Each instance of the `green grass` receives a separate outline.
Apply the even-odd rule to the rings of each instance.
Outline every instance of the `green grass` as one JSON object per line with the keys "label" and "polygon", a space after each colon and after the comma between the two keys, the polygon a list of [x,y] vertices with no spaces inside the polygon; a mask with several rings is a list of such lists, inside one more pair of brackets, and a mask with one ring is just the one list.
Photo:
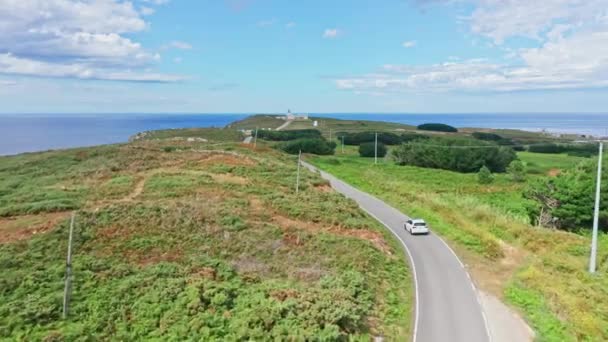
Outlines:
{"label": "green grass", "polygon": [[564,154],[548,154],[525,152],[519,152],[518,155],[521,160],[525,163],[529,173],[541,175],[546,175],[553,170],[563,170],[571,168],[583,161],[587,159],[587,158],[571,156]]}
{"label": "green grass", "polygon": [[[361,189],[373,194],[412,216],[422,217],[428,221],[433,230],[449,240],[470,265],[486,270],[492,279],[478,279],[481,284],[490,284],[498,279],[502,282],[498,295],[520,311],[535,330],[540,341],[573,341],[577,340],[598,341],[608,339],[608,278],[608,236],[600,235],[600,269],[597,275],[591,276],[586,272],[590,237],[530,227],[525,211],[526,200],[520,195],[525,184],[514,183],[505,175],[497,175],[495,183],[487,186],[478,185],[475,176],[439,170],[397,166],[386,159],[374,167],[373,159],[356,157],[353,149],[347,149],[347,153],[329,157],[310,157],[314,164]],[[577,163],[581,159],[562,155],[540,155],[524,153],[519,156],[528,163],[533,162],[528,179],[538,177],[553,169],[565,168]],[[505,259],[507,264],[513,260],[519,260],[515,268],[504,266]],[[511,245],[516,252],[504,246]]]}
{"label": "green grass", "polygon": [[227,126],[227,128],[238,130],[242,129],[246,130],[265,129],[275,129],[285,123],[285,120],[275,118],[283,115],[279,114],[276,115],[255,115],[251,116],[239,121],[234,122]]}
{"label": "green grass", "polygon": [[[408,340],[411,332],[412,282],[403,253],[394,238],[352,202],[335,193],[324,191],[325,181],[315,174],[303,172],[300,195],[294,195],[295,158],[260,146],[256,152],[238,144],[214,147],[197,141],[149,140],[128,144],[23,155],[0,158],[0,210],[12,219],[0,220],[0,229],[12,232],[43,221],[49,212],[56,211],[64,199],[73,200],[71,209],[78,209],[74,240],[74,289],[69,320],[60,319],[69,212],[61,222],[47,231],[22,240],[0,243],[0,340],[329,340],[368,340],[377,335],[392,341]],[[42,197],[54,204],[37,209],[38,215],[31,218],[22,215],[39,205]],[[383,246],[365,237],[367,233],[379,238]]]}

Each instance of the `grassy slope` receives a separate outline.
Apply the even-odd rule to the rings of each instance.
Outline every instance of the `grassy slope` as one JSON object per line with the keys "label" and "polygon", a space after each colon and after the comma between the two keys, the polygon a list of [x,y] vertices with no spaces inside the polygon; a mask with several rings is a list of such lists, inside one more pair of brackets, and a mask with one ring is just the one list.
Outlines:
{"label": "grassy slope", "polygon": [[248,130],[252,130],[257,128],[262,129],[275,129],[285,123],[285,121],[281,119],[277,119],[276,117],[281,115],[253,115],[242,120],[234,122],[227,126],[232,129],[238,130],[243,129]]}
{"label": "grassy slope", "polygon": [[[389,340],[405,340],[410,333],[411,281],[402,252],[389,233],[358,209],[356,204],[331,191],[320,177],[306,172],[302,180],[302,191],[298,197],[293,192],[295,159],[261,147],[257,152],[235,144],[221,147],[236,155],[214,152],[217,146],[198,142],[152,140],[127,144],[22,155],[0,158],[0,213],[0,236],[0,340],[118,339],[125,340],[246,339],[259,340],[289,336],[349,336],[355,340],[369,340],[369,336],[384,335]],[[60,320],[68,218],[70,209],[78,210],[74,246],[74,289],[70,320]]]}
{"label": "grassy slope", "polygon": [[[426,218],[435,231],[450,240],[472,269],[475,279],[483,289],[494,293],[521,310],[542,341],[608,340],[608,328],[608,237],[603,235],[600,240],[600,271],[595,277],[586,273],[590,239],[577,235],[534,228],[527,223],[524,210],[526,202],[520,195],[523,184],[513,184],[505,175],[498,175],[494,184],[482,188],[476,181],[476,175],[461,174],[447,171],[397,166],[389,162],[373,167],[373,160],[353,156],[354,148],[349,148],[346,155],[312,158],[313,163],[350,183],[383,199],[411,215]],[[576,158],[558,155],[542,155],[523,153],[522,159],[534,163],[532,171],[536,173],[546,173],[558,165],[563,167],[576,163]]]}
{"label": "grassy slope", "polygon": [[157,139],[180,138],[200,138],[215,141],[232,141],[234,142],[243,140],[243,135],[235,129],[200,128],[186,128],[182,129],[173,129],[150,131],[139,135],[140,139],[146,140]]}

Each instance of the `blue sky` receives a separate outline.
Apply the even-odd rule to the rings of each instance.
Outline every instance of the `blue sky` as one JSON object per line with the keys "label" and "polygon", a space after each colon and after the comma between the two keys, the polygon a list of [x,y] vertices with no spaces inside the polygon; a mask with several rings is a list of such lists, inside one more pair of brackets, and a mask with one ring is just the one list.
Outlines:
{"label": "blue sky", "polygon": [[365,0],[288,1],[270,0],[139,0],[130,2],[115,0],[0,0],[0,67],[0,112],[12,113],[187,112],[282,112],[288,109],[305,112],[605,112],[608,99],[608,0],[547,0],[540,2],[525,0]]}

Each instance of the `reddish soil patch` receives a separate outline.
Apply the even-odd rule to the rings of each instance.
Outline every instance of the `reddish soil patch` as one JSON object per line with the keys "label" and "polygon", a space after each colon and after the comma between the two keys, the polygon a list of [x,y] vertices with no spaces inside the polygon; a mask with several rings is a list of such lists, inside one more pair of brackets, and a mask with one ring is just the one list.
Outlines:
{"label": "reddish soil patch", "polygon": [[[282,229],[290,228],[303,229],[309,231],[323,231],[334,235],[352,237],[364,240],[371,242],[373,246],[387,255],[391,255],[391,249],[384,239],[381,233],[374,231],[362,229],[348,229],[336,226],[324,226],[319,224],[297,220],[293,220],[283,216],[274,214],[273,219]],[[292,244],[299,245],[300,241],[298,237],[287,231],[284,235],[284,242]]]}
{"label": "reddish soil patch", "polygon": [[333,192],[333,188],[328,184],[324,184],[315,185],[314,188],[319,191],[327,193],[329,192]]}
{"label": "reddish soil patch", "polygon": [[147,252],[144,254],[137,254],[137,252],[133,251],[128,252],[124,254],[127,259],[143,267],[156,264],[162,262],[174,262],[179,261],[182,257],[181,251],[175,249],[168,252],[162,252],[154,250]]}
{"label": "reddish soil patch", "polygon": [[547,174],[548,174],[548,176],[552,177],[556,177],[561,174],[561,170],[559,169],[553,169],[549,170]]}
{"label": "reddish soil patch", "polygon": [[281,290],[277,290],[270,292],[270,296],[280,301],[284,301],[290,298],[297,298],[299,293],[295,290],[291,289],[283,289]]}
{"label": "reddish soil patch", "polygon": [[0,244],[4,244],[28,239],[34,235],[45,233],[51,230],[59,224],[63,220],[69,217],[70,213],[68,212],[59,212],[57,213],[53,213],[34,215],[28,215],[5,218],[0,218]]}

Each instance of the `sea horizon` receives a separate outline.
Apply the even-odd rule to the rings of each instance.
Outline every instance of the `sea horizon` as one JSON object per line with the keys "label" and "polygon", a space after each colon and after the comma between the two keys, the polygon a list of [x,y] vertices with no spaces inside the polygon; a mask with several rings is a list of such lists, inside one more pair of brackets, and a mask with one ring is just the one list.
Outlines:
{"label": "sea horizon", "polygon": [[[255,114],[280,115],[285,113],[262,113],[253,112],[249,113],[22,113],[18,114],[0,113],[0,156],[57,149],[81,147],[127,142],[130,136],[145,131],[163,129],[198,127],[223,127],[230,123]],[[577,134],[591,136],[608,136],[608,114],[602,113],[386,113],[343,112],[339,113],[307,113],[312,116],[345,119],[385,121],[414,125],[431,122],[445,123],[460,128],[478,128],[515,129],[534,132],[543,131],[552,133]]]}

